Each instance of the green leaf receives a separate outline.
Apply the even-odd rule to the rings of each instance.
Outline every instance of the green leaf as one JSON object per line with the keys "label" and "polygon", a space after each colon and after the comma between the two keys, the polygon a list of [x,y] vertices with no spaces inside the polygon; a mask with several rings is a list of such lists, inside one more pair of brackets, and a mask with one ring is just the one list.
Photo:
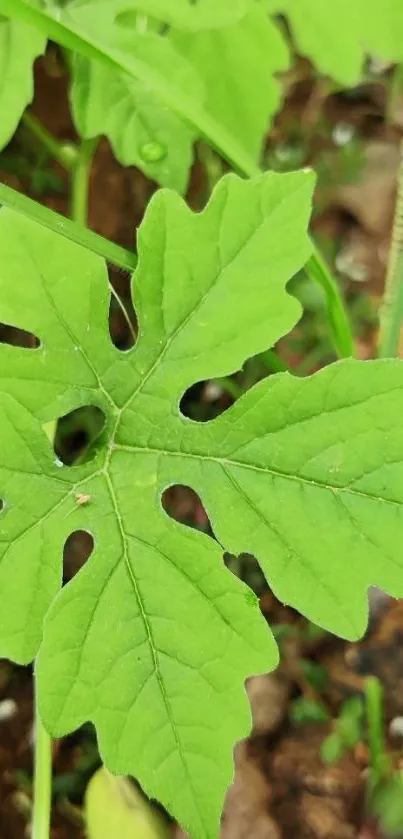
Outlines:
{"label": "green leaf", "polygon": [[80,225],[31,199],[19,192],[4,184],[0,184],[0,205],[13,209],[29,218],[38,222],[43,226],[55,231],[70,240],[79,244],[104,258],[114,265],[130,272],[136,267],[137,258],[135,253],[118,245],[88,229],[84,228]]}
{"label": "green leaf", "polygon": [[328,714],[324,706],[317,701],[307,697],[301,696],[292,702],[290,710],[290,715],[291,719],[295,724],[300,725],[308,723],[325,723],[328,719]]}
{"label": "green leaf", "polygon": [[[231,134],[237,137],[253,160],[258,162],[264,137],[272,115],[278,108],[280,100],[280,87],[273,74],[288,66],[288,52],[279,32],[261,8],[255,5],[238,25],[223,29],[192,34],[172,30],[169,39],[150,32],[139,34],[134,24],[127,30],[120,30],[119,44],[132,50],[134,43],[139,42],[143,54],[149,60],[155,55],[155,63],[180,87],[188,79],[187,88],[200,102],[204,99],[203,87],[207,94],[206,110]],[[121,74],[81,57],[74,63],[72,97],[73,116],[80,135],[87,138],[103,133],[109,137],[117,157],[123,165],[138,165],[146,174],[160,183],[183,192],[186,186],[192,159],[192,145],[196,133],[181,118],[165,107],[163,101],[150,93],[148,86],[127,74]],[[69,8],[69,15],[76,19],[80,8],[77,3]]]}
{"label": "green leaf", "polygon": [[161,59],[160,49],[149,51],[149,39],[144,39],[140,33],[133,33],[131,52],[124,47],[124,28],[115,25],[115,14],[108,2],[97,3],[97,16],[86,5],[73,15],[66,11],[60,20],[61,12],[51,14],[33,6],[28,0],[0,0],[0,12],[14,19],[25,21],[65,47],[91,60],[96,60],[111,69],[128,74],[144,84],[150,92],[161,100],[164,105],[193,127],[199,135],[204,137],[214,146],[241,172],[249,176],[258,175],[258,169],[254,161],[237,140],[216,120],[206,111],[196,92],[188,86],[189,76],[171,81],[169,68]]}
{"label": "green leaf", "polygon": [[257,385],[215,422],[209,437],[197,429],[188,432],[181,445],[197,449],[199,458],[183,460],[182,479],[201,495],[219,541],[231,554],[250,552],[257,557],[278,599],[302,611],[310,620],[343,637],[354,639],[362,635],[368,618],[367,587],[373,584],[400,597],[403,592],[402,562],[398,544],[403,519],[402,500],[402,474],[403,440],[400,405],[402,399],[403,367],[400,362],[362,364],[349,360],[332,365],[309,379],[297,379],[287,375],[274,376]]}
{"label": "green leaf", "polygon": [[338,762],[342,756],[345,750],[343,742],[337,732],[333,732],[322,742],[320,750],[321,758],[325,764],[330,764]]}
{"label": "green leaf", "polygon": [[[122,13],[139,12],[181,29],[192,31],[202,29],[215,29],[230,25],[238,21],[243,15],[252,0],[222,0],[218,3],[214,0],[199,0],[195,3],[188,0],[132,0],[108,0],[109,6],[114,9],[117,14]],[[99,0],[76,0],[69,5],[78,8],[82,6],[99,6]]]}
{"label": "green leaf", "polygon": [[[248,182],[230,175],[221,180],[204,212],[194,215],[176,194],[161,190],[150,203],[138,236],[139,264],[132,283],[140,335],[135,349],[120,354],[107,335],[109,299],[106,266],[100,258],[6,209],[0,212],[0,320],[35,333],[42,342],[37,350],[0,346],[0,495],[4,503],[0,518],[0,589],[7,608],[0,611],[0,653],[27,663],[38,651],[37,674],[41,717],[56,737],[90,719],[96,724],[102,756],[112,772],[137,776],[148,796],[158,798],[196,839],[216,838],[223,798],[232,774],[231,746],[250,729],[250,716],[243,687],[244,677],[273,668],[277,661],[276,646],[261,617],[255,596],[223,566],[221,551],[255,553],[276,595],[334,633],[354,638],[366,627],[368,585],[376,584],[397,597],[403,594],[403,564],[401,558],[403,432],[402,428],[403,368],[401,361],[340,362],[305,380],[282,373],[262,381],[219,418],[204,425],[182,418],[178,406],[183,392],[194,382],[235,372],[245,360],[272,345],[299,320],[300,306],[286,292],[287,279],[305,263],[310,251],[306,234],[313,176],[302,172],[283,176],[270,173]],[[57,461],[42,428],[43,423],[83,405],[97,405],[105,414],[105,427],[91,461],[68,468]],[[161,507],[161,492],[174,483],[187,484],[201,495],[218,541],[170,520]],[[92,534],[95,546],[88,562],[61,591],[61,558],[66,537],[79,528]]]}
{"label": "green leaf", "polygon": [[356,696],[350,698],[343,703],[337,722],[337,732],[344,745],[349,748],[353,748],[360,740],[363,734],[363,717],[364,711],[363,702],[360,697]]}
{"label": "green leaf", "polygon": [[88,839],[110,839],[115,836],[121,839],[168,839],[169,833],[167,822],[159,811],[150,804],[138,788],[127,779],[113,776],[102,767],[92,777],[87,788],[85,798],[85,817]]}
{"label": "green leaf", "polygon": [[403,827],[403,772],[398,770],[392,776],[388,781],[379,784],[372,794],[369,805],[369,810],[371,814],[379,818],[382,829],[388,837],[396,837],[396,839],[401,835]]}
{"label": "green leaf", "polygon": [[308,659],[299,659],[299,666],[304,675],[315,690],[322,691],[325,687],[328,681],[328,672],[326,668],[315,661]]}
{"label": "green leaf", "polygon": [[[71,94],[72,113],[77,130],[83,138],[89,139],[103,134],[108,137],[118,160],[124,165],[136,165],[148,176],[164,186],[168,186],[183,192],[186,188],[193,155],[194,131],[172,111],[166,108],[161,100],[152,94],[144,84],[126,73],[122,73],[77,55],[72,66],[73,80]],[[140,35],[131,32],[130,41],[133,36],[139,40],[147,56],[154,52],[161,68],[165,67],[172,81],[177,77],[181,85],[187,76],[190,88],[196,97],[203,98],[197,76],[169,42],[151,33]]]}
{"label": "green leaf", "polygon": [[26,106],[33,100],[33,61],[45,51],[46,39],[37,30],[19,20],[9,20],[0,15],[0,111],[1,115],[0,126],[0,149],[4,148],[14,134]]}
{"label": "green leaf", "polygon": [[277,28],[264,12],[256,3],[238,25],[215,31],[191,34],[172,31],[171,38],[175,45],[195,68],[203,82],[207,95],[206,107],[209,113],[240,141],[253,160],[258,163],[265,134],[269,128],[270,118],[279,108],[281,97],[281,87],[274,74],[287,69],[289,62],[288,49]]}
{"label": "green leaf", "polygon": [[[272,668],[279,660],[275,643],[261,619],[255,595],[225,569],[221,547],[205,535],[171,521],[161,508],[161,494],[168,484],[181,481],[181,452],[191,454],[185,435],[198,429],[179,415],[178,401],[185,388],[199,379],[229,372],[290,329],[299,317],[300,305],[284,292],[289,277],[306,261],[310,247],[306,233],[313,182],[312,174],[300,173],[287,176],[268,174],[249,182],[230,176],[221,180],[205,212],[194,215],[174,192],[160,191],[152,200],[138,235],[139,267],[134,279],[134,300],[141,332],[135,350],[122,354],[111,343],[108,332],[109,297],[106,266],[100,258],[6,209],[0,211],[0,319],[35,333],[42,343],[37,350],[0,346],[1,432],[0,494],[5,506],[0,518],[0,588],[4,600],[14,608],[0,611],[1,653],[22,662],[31,660],[41,643],[43,617],[48,610],[37,669],[41,715],[54,735],[75,728],[88,718],[96,722],[102,756],[112,772],[137,776],[149,797],[157,797],[197,839],[213,839],[217,833],[224,794],[232,775],[232,747],[250,728],[250,714],[243,685],[246,676]],[[96,405],[105,413],[105,427],[92,461],[64,468],[55,458],[41,425],[82,405]],[[70,532],[84,528],[94,537],[94,550],[88,563],[60,593],[62,547]]]}
{"label": "green leaf", "polygon": [[365,57],[370,54],[389,61],[403,61],[403,6],[400,0],[387,0],[381,3],[377,0],[340,0],[330,5],[322,0],[264,0],[265,7],[272,13],[285,13],[289,19],[298,50],[311,59],[321,72],[330,76],[343,85],[348,87],[358,83],[361,77]]}

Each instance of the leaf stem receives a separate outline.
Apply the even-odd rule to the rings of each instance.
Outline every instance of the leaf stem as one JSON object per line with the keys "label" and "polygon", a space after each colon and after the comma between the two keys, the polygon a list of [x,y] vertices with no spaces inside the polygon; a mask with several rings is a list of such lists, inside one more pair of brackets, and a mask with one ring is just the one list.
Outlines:
{"label": "leaf stem", "polygon": [[290,367],[273,349],[270,349],[262,353],[261,353],[259,357],[262,361],[269,369],[272,373],[287,372],[295,373]]}
{"label": "leaf stem", "polygon": [[340,358],[346,358],[354,356],[354,345],[351,327],[338,284],[329,269],[324,258],[315,244],[313,253],[305,268],[306,273],[310,280],[317,283],[321,288],[324,293],[327,317],[333,334],[334,344],[337,353]]}
{"label": "leaf stem", "polygon": [[380,327],[378,353],[379,358],[392,357],[398,355],[403,314],[403,140],[401,146],[401,157],[398,178],[398,186],[391,245],[388,263],[384,295],[380,313]]}
{"label": "leaf stem", "polygon": [[59,143],[53,136],[31,112],[25,111],[22,117],[22,122],[29,130],[40,142],[54,159],[58,161],[66,170],[70,171],[76,163],[79,152],[77,146],[72,143]]}
{"label": "leaf stem", "polygon": [[375,677],[369,677],[366,681],[365,687],[366,703],[366,710],[368,725],[368,736],[370,753],[371,783],[372,788],[388,776],[389,768],[389,761],[386,750],[384,735],[383,706],[383,690],[380,681]]}
{"label": "leaf stem", "polygon": [[35,709],[35,755],[34,778],[33,818],[32,835],[32,839],[49,839],[50,833],[51,797],[52,785],[52,750],[51,739],[44,727],[39,714],[36,698]]}
{"label": "leaf stem", "polygon": [[89,182],[89,178],[93,156],[98,142],[98,138],[83,141],[79,149],[77,161],[72,171],[71,182],[71,217],[73,221],[85,227],[87,226],[88,216]]}

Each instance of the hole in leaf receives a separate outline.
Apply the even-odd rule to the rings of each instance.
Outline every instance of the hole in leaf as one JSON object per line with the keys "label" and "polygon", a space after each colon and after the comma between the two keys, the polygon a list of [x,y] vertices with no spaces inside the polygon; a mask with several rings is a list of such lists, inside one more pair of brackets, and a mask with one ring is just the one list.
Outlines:
{"label": "hole in leaf", "polygon": [[65,583],[72,579],[75,575],[84,565],[89,558],[94,548],[94,540],[91,534],[83,530],[77,530],[70,535],[66,541],[63,553],[63,582]]}
{"label": "hole in leaf", "polygon": [[131,277],[130,273],[123,270],[114,265],[108,264],[108,272],[110,284],[113,290],[111,294],[109,316],[109,330],[111,339],[115,347],[122,351],[126,351],[132,348],[136,344],[137,328],[137,319],[133,308],[131,294]]}
{"label": "hole in leaf", "polygon": [[58,460],[65,465],[70,466],[76,462],[78,458],[87,460],[95,455],[94,444],[98,442],[106,423],[106,419],[102,410],[95,406],[84,406],[73,411],[59,419],[58,423],[54,450]]}
{"label": "hole in leaf", "polygon": [[238,395],[236,378],[209,380],[197,383],[188,389],[183,396],[180,402],[180,410],[183,415],[188,418],[200,422],[206,422],[218,416],[230,407],[235,402]]}
{"label": "hole in leaf", "polygon": [[212,535],[209,519],[200,498],[196,492],[188,486],[178,484],[168,487],[163,493],[161,499],[162,507],[169,517],[177,522],[202,531]]}
{"label": "hole in leaf", "polygon": [[23,348],[32,349],[37,349],[41,343],[38,337],[27,331],[16,327],[0,323],[0,343],[6,344]]}
{"label": "hole in leaf", "polygon": [[257,561],[253,555],[245,553],[240,554],[236,556],[226,552],[224,555],[224,563],[229,571],[248,585],[256,595],[260,596],[263,592],[267,591],[267,583],[260,567]]}

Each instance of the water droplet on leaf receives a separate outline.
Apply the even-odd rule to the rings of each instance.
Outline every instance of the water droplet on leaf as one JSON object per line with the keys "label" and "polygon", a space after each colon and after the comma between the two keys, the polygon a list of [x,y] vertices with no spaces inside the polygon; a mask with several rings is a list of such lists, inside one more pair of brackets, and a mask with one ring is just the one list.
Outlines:
{"label": "water droplet on leaf", "polygon": [[144,161],[148,163],[156,163],[164,159],[167,152],[166,148],[157,142],[150,142],[142,144],[139,150],[139,154]]}

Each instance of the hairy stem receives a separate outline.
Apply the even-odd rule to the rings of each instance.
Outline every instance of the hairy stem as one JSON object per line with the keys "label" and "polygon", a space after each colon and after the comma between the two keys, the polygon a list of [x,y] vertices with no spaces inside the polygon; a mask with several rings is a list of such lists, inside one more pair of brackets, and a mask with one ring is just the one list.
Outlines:
{"label": "hairy stem", "polygon": [[383,705],[383,692],[382,685],[376,677],[369,677],[366,681],[365,689],[366,699],[366,709],[368,725],[368,735],[370,754],[371,784],[373,788],[382,780],[388,776],[389,768],[389,761],[386,750],[384,734]]}
{"label": "hairy stem", "polygon": [[42,722],[36,704],[35,729],[35,755],[34,778],[34,794],[33,817],[32,835],[33,839],[49,839],[50,833],[51,798],[52,782],[52,750],[51,739],[44,727]]}
{"label": "hairy stem", "polygon": [[37,698],[36,696],[35,709],[35,748],[34,771],[33,815],[32,826],[32,839],[49,839],[50,835],[51,801],[52,785],[52,747],[51,738],[44,727],[38,711]]}
{"label": "hairy stem", "polygon": [[399,346],[403,315],[403,140],[401,146],[401,158],[398,176],[398,187],[391,245],[388,264],[384,295],[380,315],[380,327],[378,351],[379,357],[392,357],[399,354]]}

